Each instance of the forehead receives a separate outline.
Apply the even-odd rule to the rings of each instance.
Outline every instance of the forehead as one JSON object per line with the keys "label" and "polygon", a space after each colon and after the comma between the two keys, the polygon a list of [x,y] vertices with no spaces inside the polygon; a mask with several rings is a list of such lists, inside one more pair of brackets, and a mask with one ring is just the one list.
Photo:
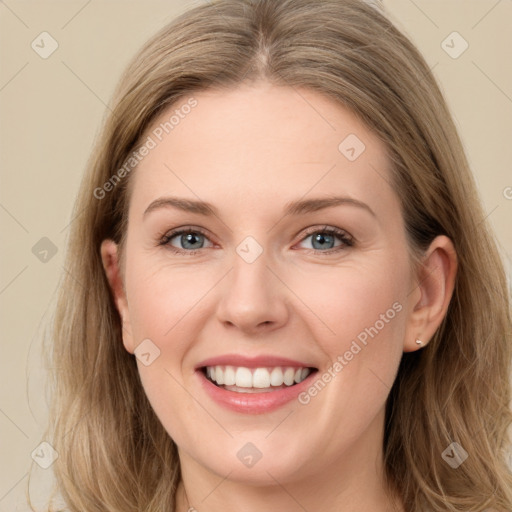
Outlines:
{"label": "forehead", "polygon": [[315,195],[342,193],[363,200],[372,201],[377,209],[396,199],[389,185],[390,177],[385,146],[352,112],[320,93],[306,89],[277,86],[263,82],[227,90],[208,90],[195,93],[170,107],[159,116],[146,131],[142,141],[150,141],[152,147],[134,172],[132,201],[136,209],[164,194],[179,195],[193,199],[200,198],[226,208],[258,208],[263,200],[267,209],[308,194]]}

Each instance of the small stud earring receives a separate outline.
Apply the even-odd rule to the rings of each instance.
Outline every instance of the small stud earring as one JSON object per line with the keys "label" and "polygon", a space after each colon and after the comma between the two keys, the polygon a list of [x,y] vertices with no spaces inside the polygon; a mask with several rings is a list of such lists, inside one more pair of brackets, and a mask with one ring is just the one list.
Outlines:
{"label": "small stud earring", "polygon": [[416,338],[416,343],[421,346],[423,343],[421,340],[417,339]]}

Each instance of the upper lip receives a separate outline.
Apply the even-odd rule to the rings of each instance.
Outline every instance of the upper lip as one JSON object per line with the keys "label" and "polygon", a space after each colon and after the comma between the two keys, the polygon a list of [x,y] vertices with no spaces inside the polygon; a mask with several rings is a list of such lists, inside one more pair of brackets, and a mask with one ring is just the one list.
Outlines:
{"label": "upper lip", "polygon": [[249,357],[238,354],[227,354],[206,359],[195,366],[195,370],[210,366],[230,366],[251,368],[274,367],[280,367],[314,368],[311,364],[287,358],[280,357],[272,355],[262,355],[254,357]]}

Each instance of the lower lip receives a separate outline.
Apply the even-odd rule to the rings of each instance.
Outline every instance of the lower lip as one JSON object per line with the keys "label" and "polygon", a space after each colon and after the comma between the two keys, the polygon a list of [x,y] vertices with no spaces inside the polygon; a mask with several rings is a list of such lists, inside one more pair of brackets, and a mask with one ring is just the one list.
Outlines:
{"label": "lower lip", "polygon": [[212,383],[200,369],[196,371],[200,379],[203,388],[213,401],[226,408],[236,412],[251,414],[259,414],[271,412],[297,398],[299,394],[307,389],[311,380],[317,372],[313,372],[302,382],[286,388],[279,389],[274,391],[249,393],[239,393],[227,390]]}

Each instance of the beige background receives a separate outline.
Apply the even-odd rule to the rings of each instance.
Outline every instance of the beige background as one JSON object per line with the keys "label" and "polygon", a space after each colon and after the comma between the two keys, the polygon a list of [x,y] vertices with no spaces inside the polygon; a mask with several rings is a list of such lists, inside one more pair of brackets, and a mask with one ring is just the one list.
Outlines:
{"label": "beige background", "polygon": [[[81,2],[17,1],[0,2],[0,150],[1,160],[0,221],[2,236],[0,284],[1,321],[0,397],[0,512],[27,509],[24,498],[32,452],[40,444],[47,411],[40,351],[40,335],[50,318],[60,275],[64,272],[63,259],[73,201],[94,137],[98,130],[114,86],[128,60],[145,40],[178,13],[199,2],[170,0],[158,2],[85,0]],[[512,251],[512,231],[510,227],[512,208],[512,72],[510,61],[512,42],[512,3],[508,0],[383,0],[391,17],[415,42],[438,78],[460,130],[490,222],[495,228],[510,275]],[[42,59],[31,47],[31,43],[43,31],[48,31],[60,46],[48,59]],[[458,31],[470,46],[458,59],[451,58],[440,45],[453,31]],[[45,263],[33,254],[32,247],[43,237],[49,237],[58,252]],[[51,470],[37,469],[30,484],[37,495],[51,476]]]}

